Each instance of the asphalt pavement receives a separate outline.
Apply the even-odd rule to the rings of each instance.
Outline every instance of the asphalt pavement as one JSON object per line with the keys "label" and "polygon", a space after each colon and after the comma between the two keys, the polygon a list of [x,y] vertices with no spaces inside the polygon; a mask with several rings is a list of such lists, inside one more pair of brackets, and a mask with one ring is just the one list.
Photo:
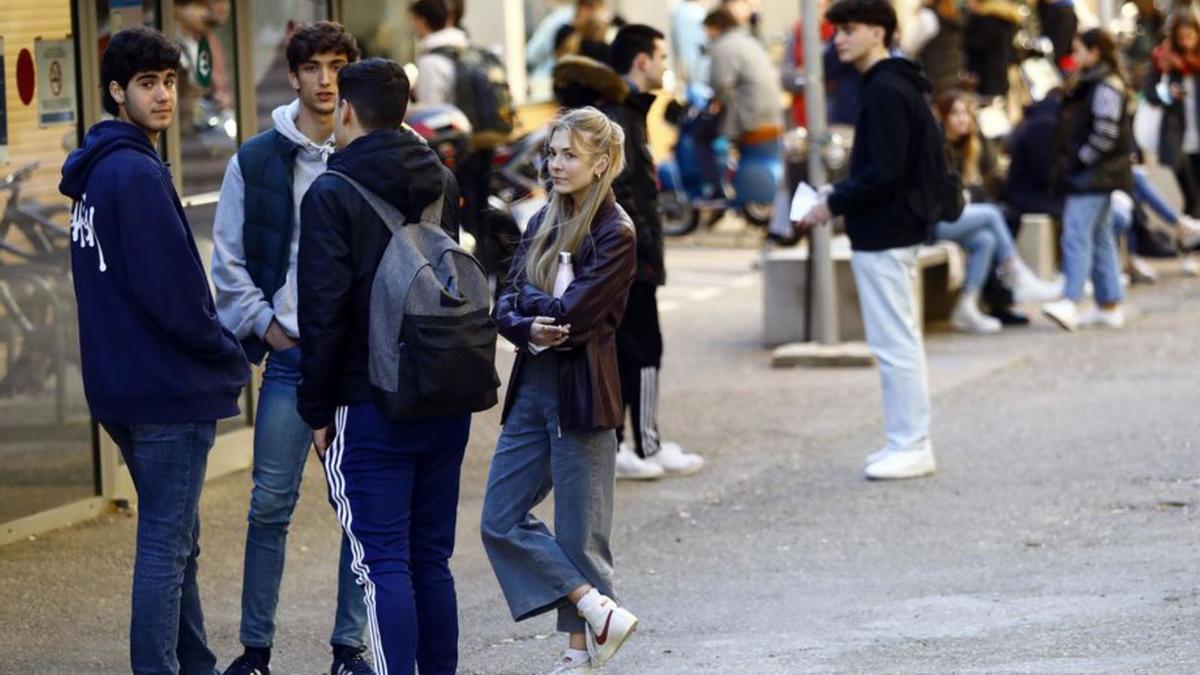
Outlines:
{"label": "asphalt pavement", "polygon": [[[859,476],[862,457],[881,444],[878,378],[875,369],[773,370],[761,344],[761,290],[752,250],[673,247],[667,255],[673,280],[661,293],[667,352],[661,395],[663,433],[710,462],[698,476],[619,486],[614,541],[620,598],[642,619],[642,628],[603,673],[1200,673],[1200,470],[1197,404],[1200,374],[1200,282],[1178,276],[1173,263],[1163,263],[1164,282],[1131,292],[1132,319],[1125,331],[1065,333],[1044,321],[987,338],[933,331],[928,340],[934,408],[933,435],[940,471],[932,479],[870,484]],[[0,549],[0,673],[126,673],[128,604],[135,520],[120,513]],[[549,615],[515,625],[508,615],[478,539],[478,516],[490,453],[498,432],[498,412],[477,416],[464,470],[455,571],[461,605],[461,673],[526,675],[547,672],[563,646]],[[310,462],[290,538],[273,665],[277,674],[327,672],[338,536],[319,467]],[[201,583],[210,640],[225,663],[240,652],[237,636],[249,474],[241,473],[208,484],[203,501]]]}

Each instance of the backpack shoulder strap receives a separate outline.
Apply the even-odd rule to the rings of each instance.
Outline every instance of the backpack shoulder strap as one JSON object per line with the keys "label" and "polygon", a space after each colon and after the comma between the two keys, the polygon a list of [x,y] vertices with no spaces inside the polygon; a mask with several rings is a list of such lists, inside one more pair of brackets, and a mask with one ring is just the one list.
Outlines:
{"label": "backpack shoulder strap", "polygon": [[436,226],[440,228],[446,198],[447,170],[443,168],[442,175],[442,184],[443,190],[441,196],[425,207],[421,215],[421,222]]}
{"label": "backpack shoulder strap", "polygon": [[[346,174],[335,170],[327,170],[326,173],[336,176],[348,183],[363,197],[385,224],[391,232],[396,233],[406,224],[405,216],[394,206]],[[440,220],[440,206],[438,214]]]}
{"label": "backpack shoulder strap", "polygon": [[464,54],[465,49],[449,45],[445,45],[430,50],[426,53],[439,55],[450,59],[457,64],[461,59]]}

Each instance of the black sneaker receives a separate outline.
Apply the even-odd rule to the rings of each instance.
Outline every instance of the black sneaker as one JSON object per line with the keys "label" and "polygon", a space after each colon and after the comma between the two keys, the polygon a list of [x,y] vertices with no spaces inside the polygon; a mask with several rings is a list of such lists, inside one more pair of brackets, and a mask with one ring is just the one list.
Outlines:
{"label": "black sneaker", "polygon": [[333,660],[330,670],[330,675],[377,675],[375,671],[365,657],[366,647],[353,647],[338,645],[333,645]]}
{"label": "black sneaker", "polygon": [[1030,320],[1028,316],[1014,310],[1010,307],[1002,307],[998,308],[993,308],[989,313],[989,315],[999,320],[1003,326],[1025,326],[1029,324]]}
{"label": "black sneaker", "polygon": [[265,656],[260,652],[252,652],[248,650],[232,662],[222,675],[271,675],[271,671],[269,665],[269,651]]}

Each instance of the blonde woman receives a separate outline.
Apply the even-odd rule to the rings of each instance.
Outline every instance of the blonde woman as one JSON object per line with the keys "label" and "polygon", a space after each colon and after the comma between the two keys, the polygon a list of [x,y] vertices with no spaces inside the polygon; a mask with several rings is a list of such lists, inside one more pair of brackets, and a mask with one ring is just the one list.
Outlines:
{"label": "blonde woman", "polygon": [[[549,203],[532,218],[517,251],[495,313],[500,332],[518,348],[503,412],[503,428],[491,466],[481,520],[482,540],[515,621],[557,610],[559,631],[569,633],[570,645],[552,674],[588,674],[612,657],[637,626],[637,619],[613,600],[611,534],[617,441],[615,430],[623,415],[615,338],[636,268],[635,233],[629,217],[614,200],[610,185],[623,168],[624,132],[593,107],[568,111],[554,122],[544,151],[552,189]],[[560,298],[553,294],[561,253],[570,253],[575,277]],[[555,489],[554,534],[530,511]]]}

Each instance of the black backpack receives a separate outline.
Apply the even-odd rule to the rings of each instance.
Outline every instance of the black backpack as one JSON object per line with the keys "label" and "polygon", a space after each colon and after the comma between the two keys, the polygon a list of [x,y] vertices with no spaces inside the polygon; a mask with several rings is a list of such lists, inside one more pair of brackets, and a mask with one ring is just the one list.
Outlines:
{"label": "black backpack", "polygon": [[950,166],[944,141],[944,134],[932,115],[928,114],[925,119],[921,142],[918,146],[919,156],[918,182],[914,187],[909,202],[910,210],[929,227],[931,241],[933,228],[940,222],[952,222],[960,219],[966,203],[962,179],[959,173]]}
{"label": "black backpack", "polygon": [[455,64],[455,80],[454,103],[467,117],[473,127],[471,140],[474,147],[495,147],[506,142],[514,127],[514,107],[504,65],[495,54],[487,50],[474,47],[460,48],[448,46],[435,49],[431,52],[448,58]]}

